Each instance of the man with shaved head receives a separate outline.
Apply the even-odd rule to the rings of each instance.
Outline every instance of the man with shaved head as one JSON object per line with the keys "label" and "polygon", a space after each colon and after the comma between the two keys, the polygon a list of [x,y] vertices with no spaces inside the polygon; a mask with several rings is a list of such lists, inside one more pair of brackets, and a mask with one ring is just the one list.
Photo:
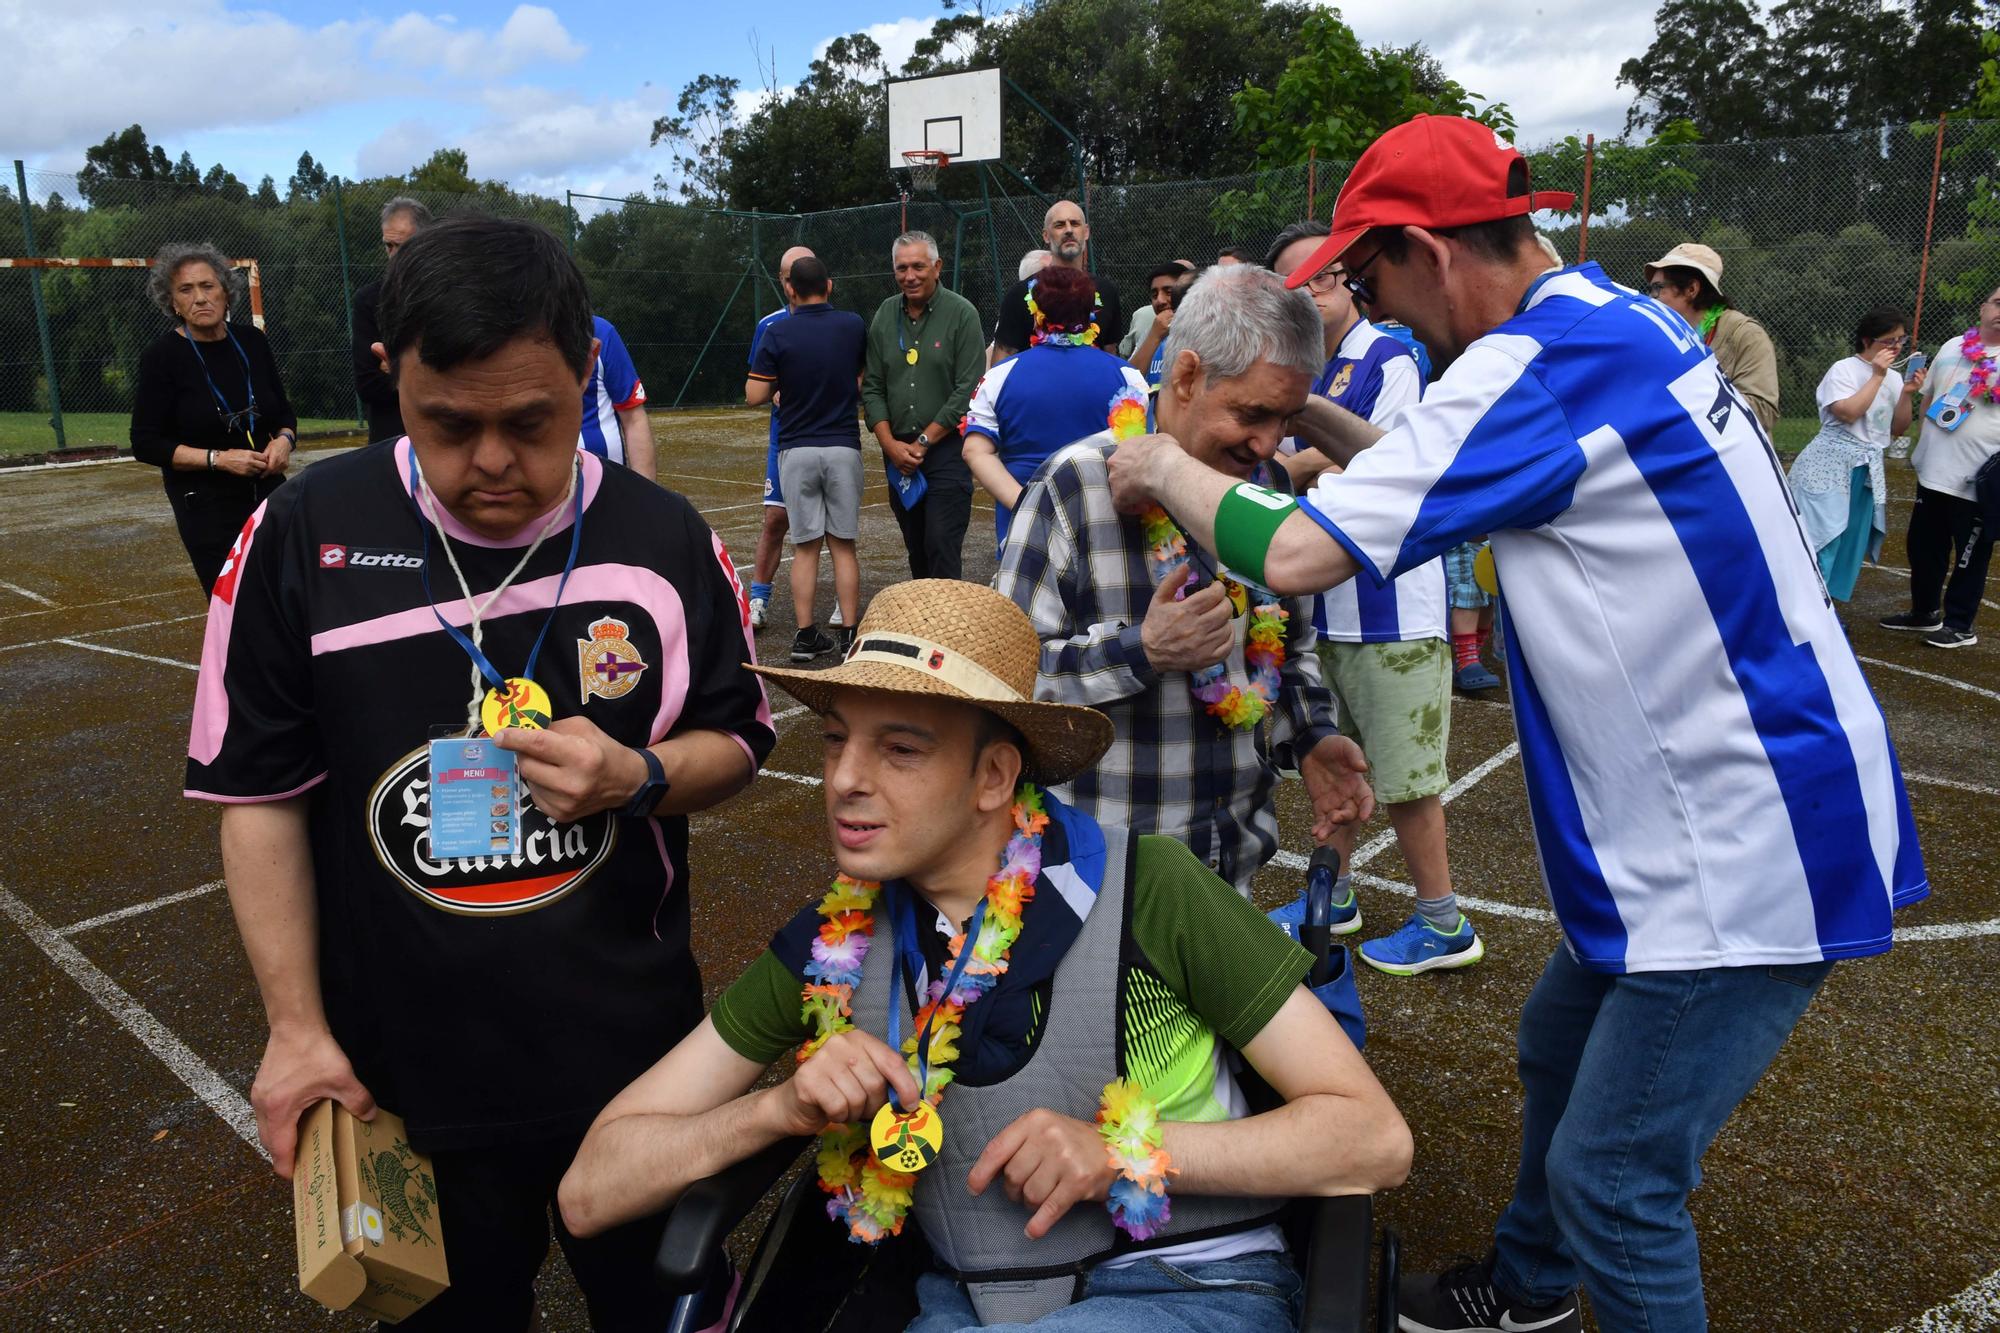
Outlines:
{"label": "man with shaved head", "polygon": [[[1091,231],[1081,206],[1070,200],[1058,200],[1045,214],[1043,237],[1050,255],[1049,263],[1090,272],[1088,259]],[[1028,347],[1033,333],[1033,320],[1027,304],[1031,275],[1012,286],[1002,298],[993,339],[992,360],[996,363]],[[1123,306],[1117,288],[1102,272],[1094,275],[1100,306],[1097,323],[1101,333],[1097,344],[1110,350],[1125,327]]]}
{"label": "man with shaved head", "polygon": [[[768,602],[789,524],[779,476],[779,419],[774,397],[770,423],[763,502],[763,522],[755,553],[749,601],[752,628],[760,629],[764,626]],[[755,329],[749,355],[750,363],[754,366],[762,340],[769,327],[791,313],[789,301],[760,320]],[[814,252],[806,246],[792,246],[780,256],[778,275],[781,291],[789,278],[792,265],[800,257],[814,257]],[[840,623],[837,609],[833,623]]]}

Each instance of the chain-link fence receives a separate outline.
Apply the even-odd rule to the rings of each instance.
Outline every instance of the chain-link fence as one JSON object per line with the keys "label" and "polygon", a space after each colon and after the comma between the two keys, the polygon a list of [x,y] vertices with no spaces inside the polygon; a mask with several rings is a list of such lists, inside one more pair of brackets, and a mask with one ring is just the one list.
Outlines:
{"label": "chain-link fence", "polygon": [[[1914,316],[1923,271],[1922,341],[1931,346],[1964,327],[2000,275],[1993,182],[2000,179],[2000,122],[1949,122],[1942,141],[1931,123],[1812,138],[1724,145],[1585,146],[1574,140],[1532,152],[1537,188],[1582,191],[1590,175],[1590,219],[1545,213],[1536,219],[1568,260],[1583,250],[1619,281],[1638,285],[1643,264],[1683,240],[1702,240],[1722,253],[1727,297],[1767,325],[1778,348],[1783,414],[1810,419],[1819,376],[1849,350],[1849,332],[1862,313],[1885,304]],[[657,406],[736,402],[755,321],[781,301],[774,278],[780,253],[796,243],[811,246],[835,275],[835,303],[867,313],[893,293],[889,243],[906,225],[935,235],[946,259],[946,280],[991,318],[1022,254],[1038,246],[1046,203],[1007,172],[951,167],[937,195],[810,215],[756,215],[573,194],[560,201],[492,188],[475,195],[417,195],[439,215],[470,208],[538,220],[566,236],[589,280],[597,310],[619,327]],[[66,173],[26,172],[26,203],[4,186],[0,254],[82,257],[149,257],[166,241],[205,240],[260,265],[265,323],[300,417],[330,423],[355,419],[349,339],[353,291],[382,272],[378,214],[391,190],[336,181],[316,197],[277,201],[152,182],[84,180]],[[76,269],[0,273],[0,451],[54,446],[49,418],[58,398],[70,442],[123,442],[138,355],[165,327],[134,270]],[[1348,164],[1325,162],[1249,177],[1091,187],[1084,202],[1093,228],[1092,266],[1118,283],[1130,310],[1152,265],[1176,257],[1207,264],[1225,244],[1260,252],[1284,223],[1329,213]]]}

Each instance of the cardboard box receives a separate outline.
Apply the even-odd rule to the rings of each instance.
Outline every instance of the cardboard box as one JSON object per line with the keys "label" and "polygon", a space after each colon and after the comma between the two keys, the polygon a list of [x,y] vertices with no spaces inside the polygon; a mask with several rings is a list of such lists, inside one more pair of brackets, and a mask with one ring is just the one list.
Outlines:
{"label": "cardboard box", "polygon": [[434,1169],[429,1159],[410,1148],[402,1120],[382,1111],[370,1122],[361,1122],[330,1100],[322,1100],[302,1117],[293,1184],[299,1284],[302,1292],[331,1309],[363,1312],[393,1325],[422,1307],[449,1286]]}

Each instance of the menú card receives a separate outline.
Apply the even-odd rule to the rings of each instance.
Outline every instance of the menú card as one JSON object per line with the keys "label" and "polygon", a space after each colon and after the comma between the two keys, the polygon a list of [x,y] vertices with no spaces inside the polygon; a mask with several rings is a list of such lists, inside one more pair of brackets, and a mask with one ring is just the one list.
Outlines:
{"label": "men\u00fa card", "polygon": [[521,819],[516,756],[498,745],[491,737],[433,739],[429,746],[430,790],[429,844],[432,858],[437,860],[518,855],[521,847]]}

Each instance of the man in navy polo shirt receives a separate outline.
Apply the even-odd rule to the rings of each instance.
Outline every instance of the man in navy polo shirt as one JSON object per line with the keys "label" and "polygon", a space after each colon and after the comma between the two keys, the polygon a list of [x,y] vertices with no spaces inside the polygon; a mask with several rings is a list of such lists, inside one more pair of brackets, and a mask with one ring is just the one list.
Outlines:
{"label": "man in navy polo shirt", "polygon": [[[795,259],[785,284],[792,314],[764,330],[744,391],[751,406],[777,399],[779,469],[793,547],[791,582],[797,628],[791,659],[801,663],[848,645],[858,616],[859,574],[856,552],[862,478],[859,436],[860,378],[865,359],[866,327],[859,315],[830,306],[831,278],[822,260],[809,256]],[[830,547],[842,629],[839,643],[816,627],[814,611],[821,540]]]}

